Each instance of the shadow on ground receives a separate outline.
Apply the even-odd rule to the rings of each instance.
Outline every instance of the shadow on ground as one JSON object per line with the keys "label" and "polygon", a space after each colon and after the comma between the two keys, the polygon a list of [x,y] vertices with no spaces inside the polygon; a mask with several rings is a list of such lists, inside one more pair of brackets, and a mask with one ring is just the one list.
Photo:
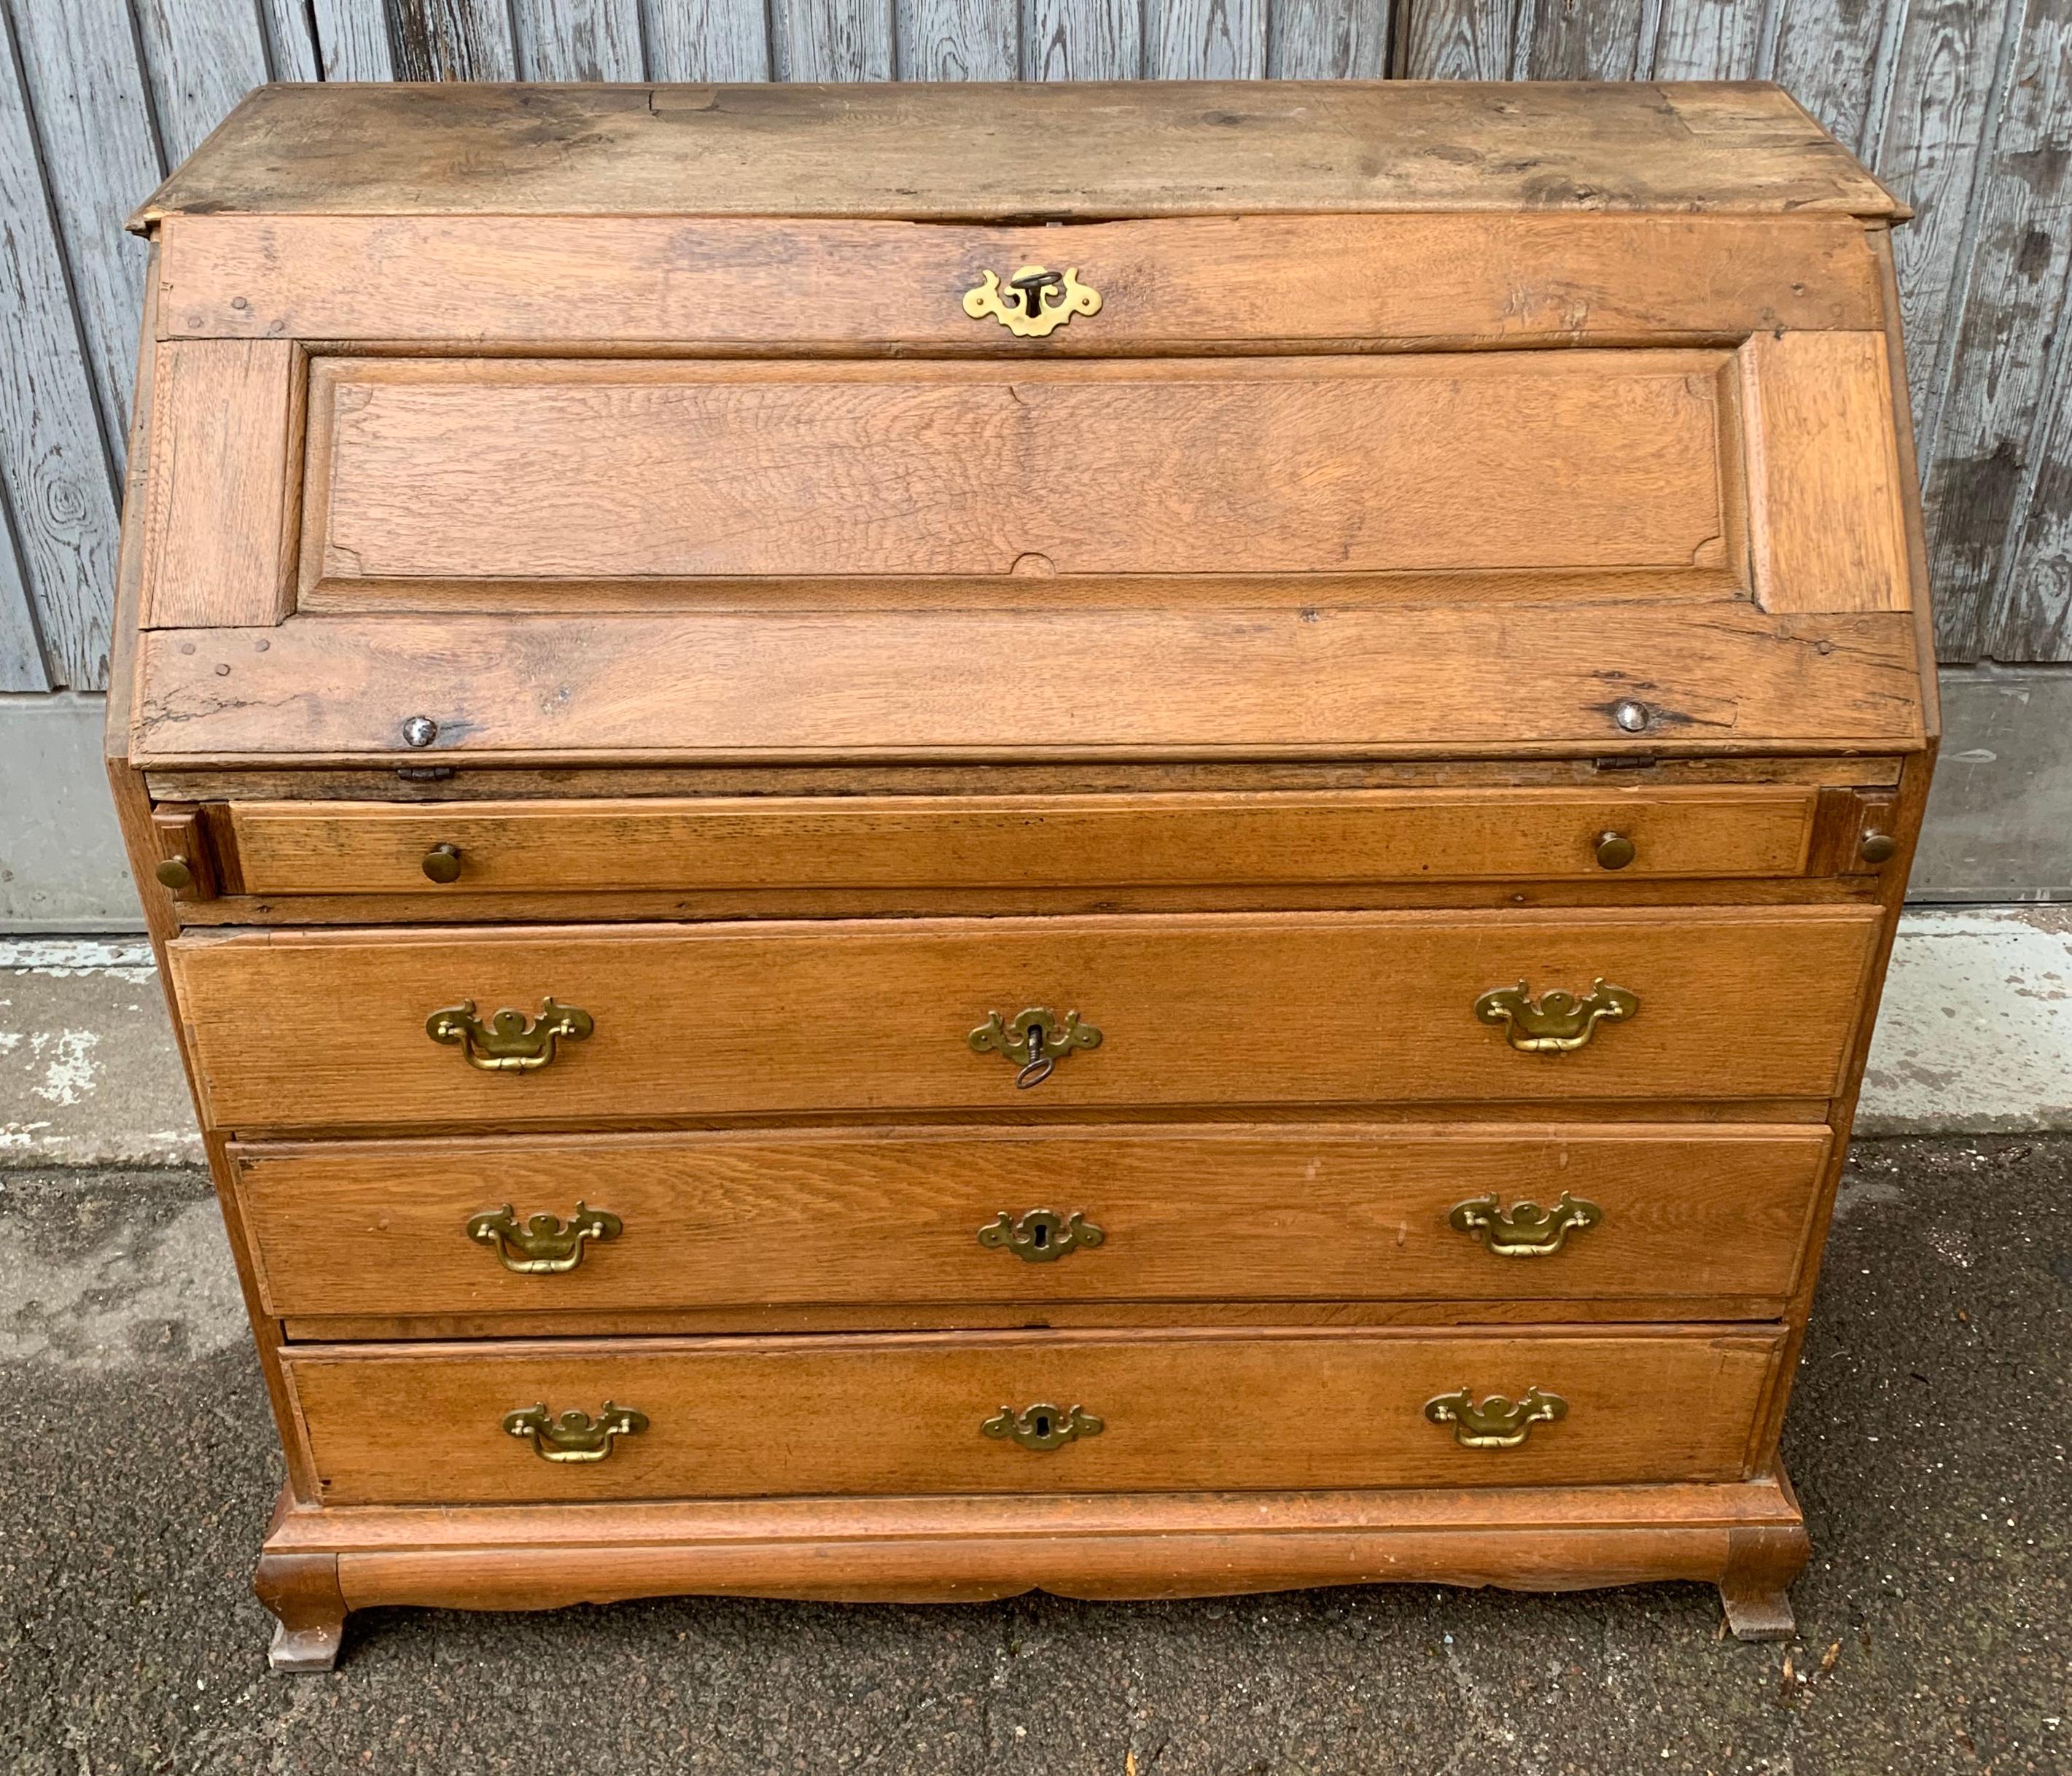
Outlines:
{"label": "shadow on ground", "polygon": [[269,1622],[249,1593],[249,1567],[278,1480],[278,1457],[213,1212],[198,1174],[0,1174],[0,1766],[16,1776],[123,1771],[668,1772],[1028,1772],[1292,1776],[1292,1773],[1735,1773],[1740,1776],[2072,1771],[2072,1139],[1862,1143],[1850,1171],[1786,1446],[1816,1536],[1815,1561],[1795,1591],[1803,1640],[1786,1648],[1721,1642],[1711,1590],[1671,1585],[1553,1598],[1406,1587],[1171,1605],[1083,1605],[1038,1597],[985,1606],[911,1609],[681,1600],[515,1618],[381,1610],[353,1617],[341,1670],[331,1678],[272,1676],[261,1657]]}

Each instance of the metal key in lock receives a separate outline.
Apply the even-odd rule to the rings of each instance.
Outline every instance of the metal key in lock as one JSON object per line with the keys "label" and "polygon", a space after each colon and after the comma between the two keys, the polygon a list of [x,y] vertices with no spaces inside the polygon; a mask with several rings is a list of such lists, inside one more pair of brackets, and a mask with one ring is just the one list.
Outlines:
{"label": "metal key in lock", "polygon": [[1048,1008],[1029,1008],[1007,1020],[997,1012],[990,1013],[985,1024],[970,1032],[967,1044],[975,1053],[997,1053],[1018,1066],[1014,1081],[1017,1089],[1030,1089],[1050,1077],[1059,1063],[1072,1050],[1096,1049],[1103,1041],[1100,1030],[1081,1022],[1076,1011],[1067,1011],[1063,1018]]}

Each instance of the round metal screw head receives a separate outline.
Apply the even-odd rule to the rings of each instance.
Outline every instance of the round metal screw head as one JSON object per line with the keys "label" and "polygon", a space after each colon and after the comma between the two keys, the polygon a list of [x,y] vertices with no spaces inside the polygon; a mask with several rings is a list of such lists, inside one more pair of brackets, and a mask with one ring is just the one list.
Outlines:
{"label": "round metal screw head", "polygon": [[430,746],[436,738],[439,730],[438,723],[429,717],[420,714],[406,718],[402,726],[402,733],[407,744],[415,749]]}
{"label": "round metal screw head", "polygon": [[1642,731],[1648,726],[1651,718],[1649,711],[1644,705],[1634,700],[1624,700],[1617,704],[1612,712],[1614,722],[1622,730],[1635,733]]}

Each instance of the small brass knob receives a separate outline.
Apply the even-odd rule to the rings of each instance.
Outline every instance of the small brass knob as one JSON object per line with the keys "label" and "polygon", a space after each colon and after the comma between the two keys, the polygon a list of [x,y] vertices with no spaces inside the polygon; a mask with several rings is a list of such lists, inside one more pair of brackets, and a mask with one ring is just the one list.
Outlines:
{"label": "small brass knob", "polygon": [[423,857],[421,867],[426,877],[436,883],[450,884],[458,879],[462,869],[462,854],[458,846],[442,841],[433,846]]}
{"label": "small brass knob", "polygon": [[1864,834],[1860,845],[1860,855],[1867,861],[1875,865],[1881,865],[1891,859],[1897,849],[1896,841],[1891,835],[1875,832]]}
{"label": "small brass knob", "polygon": [[1636,854],[1636,848],[1630,839],[1616,831],[1608,830],[1599,834],[1595,842],[1594,853],[1597,861],[1602,868],[1611,870],[1622,870],[1631,863]]}
{"label": "small brass knob", "polygon": [[187,890],[193,886],[195,878],[191,865],[185,855],[175,855],[160,861],[154,871],[157,880],[166,888],[177,893]]}

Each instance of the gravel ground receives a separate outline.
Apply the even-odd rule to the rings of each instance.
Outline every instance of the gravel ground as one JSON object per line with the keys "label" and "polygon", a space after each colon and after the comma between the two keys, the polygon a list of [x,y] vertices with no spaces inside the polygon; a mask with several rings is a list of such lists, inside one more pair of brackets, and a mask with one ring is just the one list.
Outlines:
{"label": "gravel ground", "polygon": [[639,1772],[1026,1772],[1293,1776],[1293,1773],[1793,1773],[2072,1772],[2072,1139],[2036,1137],[1860,1143],[1850,1173],[1786,1444],[1817,1547],[1795,1593],[1803,1639],[1786,1647],[1723,1642],[1710,1589],[1675,1585],[1556,1597],[1416,1588],[1337,1590],[1186,1605],[1084,1605],[1044,1597],[931,1610],[680,1599],[515,1618],[381,1610],[354,1617],[334,1676],[272,1675],[249,1569],[280,1474],[273,1434],[205,1182],[191,1171],[0,1174],[0,1768],[26,1776],[130,1771]]}

